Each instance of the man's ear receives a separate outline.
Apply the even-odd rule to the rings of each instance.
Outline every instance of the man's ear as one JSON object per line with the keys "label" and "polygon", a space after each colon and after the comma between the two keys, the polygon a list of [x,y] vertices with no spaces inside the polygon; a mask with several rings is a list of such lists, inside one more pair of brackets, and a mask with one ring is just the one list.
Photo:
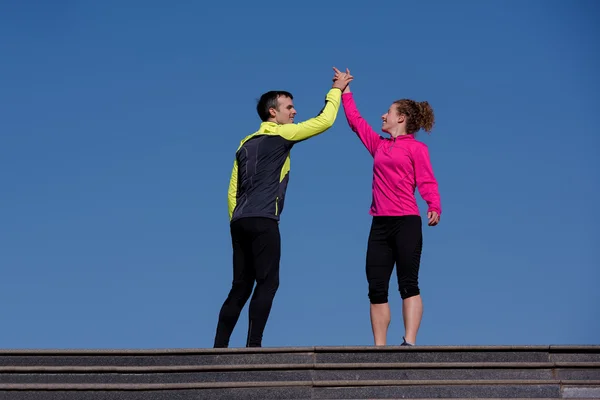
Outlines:
{"label": "man's ear", "polygon": [[271,117],[274,118],[276,115],[276,110],[273,108],[269,108],[269,112]]}

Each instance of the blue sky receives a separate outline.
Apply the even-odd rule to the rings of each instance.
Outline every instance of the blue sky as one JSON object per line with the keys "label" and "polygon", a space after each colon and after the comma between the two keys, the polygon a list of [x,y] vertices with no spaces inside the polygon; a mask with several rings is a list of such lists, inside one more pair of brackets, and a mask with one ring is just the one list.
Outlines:
{"label": "blue sky", "polygon": [[[163,1],[32,1],[0,4],[0,237],[0,348],[211,348],[219,310],[231,284],[231,254],[226,195],[234,154],[240,140],[259,126],[254,103],[263,92],[277,88],[293,92],[299,121],[314,116],[321,108],[332,77],[331,67],[350,68],[355,78],[352,87],[361,114],[378,129],[381,115],[398,97],[430,101],[437,121],[431,136],[421,132],[417,137],[428,145],[441,192],[443,212],[439,227],[425,227],[420,280],[425,310],[417,343],[428,345],[597,344],[600,337],[599,236],[597,207],[600,202],[597,113],[600,106],[598,3],[591,1],[481,1],[283,2],[279,3]],[[341,110],[332,129],[293,148],[289,189],[281,224],[282,244],[281,283],[264,337],[263,346],[370,345],[372,341],[364,263],[368,232],[372,159],[349,128]],[[401,300],[392,279],[390,345],[402,342]],[[230,345],[244,346],[247,323],[245,307]]]}

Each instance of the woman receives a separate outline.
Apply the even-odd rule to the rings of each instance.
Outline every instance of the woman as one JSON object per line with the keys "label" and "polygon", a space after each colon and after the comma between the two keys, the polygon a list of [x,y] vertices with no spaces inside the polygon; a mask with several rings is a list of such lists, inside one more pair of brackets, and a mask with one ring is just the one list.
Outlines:
{"label": "woman", "polygon": [[[418,276],[422,246],[422,222],[414,193],[416,187],[428,206],[428,224],[433,227],[439,223],[441,212],[441,205],[437,182],[434,176],[426,145],[416,140],[414,136],[421,129],[429,133],[434,125],[434,113],[428,102],[418,102],[408,99],[396,100],[382,116],[382,131],[388,134],[389,138],[380,136],[361,116],[357,109],[349,85],[342,94],[342,103],[349,126],[357,135],[374,159],[373,169],[372,198],[370,213],[373,217],[368,242],[366,269],[369,291],[371,321],[375,345],[386,345],[387,332],[391,317],[388,302],[389,283],[395,264],[400,294],[403,302],[402,308],[405,331],[403,345],[414,345],[421,320],[423,309],[418,282]],[[345,74],[335,68],[335,79],[351,74],[347,69]]]}

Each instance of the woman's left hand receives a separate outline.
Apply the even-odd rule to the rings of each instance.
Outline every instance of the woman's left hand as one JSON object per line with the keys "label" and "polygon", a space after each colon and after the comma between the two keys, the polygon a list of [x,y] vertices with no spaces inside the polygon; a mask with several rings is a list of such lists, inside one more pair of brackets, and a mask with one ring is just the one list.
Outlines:
{"label": "woman's left hand", "polygon": [[427,217],[428,215],[428,225],[430,226],[434,226],[438,224],[440,219],[440,217],[437,212],[433,211],[429,212],[428,211]]}

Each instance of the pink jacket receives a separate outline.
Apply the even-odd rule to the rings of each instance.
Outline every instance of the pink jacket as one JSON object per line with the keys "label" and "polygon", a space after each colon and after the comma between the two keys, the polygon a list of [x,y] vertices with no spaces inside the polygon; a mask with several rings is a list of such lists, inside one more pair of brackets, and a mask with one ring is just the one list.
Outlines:
{"label": "pink jacket", "polygon": [[441,202],[437,183],[431,165],[427,146],[423,143],[416,140],[413,135],[403,135],[396,138],[383,138],[371,128],[358,111],[352,93],[342,94],[342,102],[347,120],[351,129],[355,132],[374,159],[373,169],[372,200],[370,215],[375,216],[389,216],[420,215],[415,196],[415,188],[418,188],[420,195],[428,205],[428,211],[434,211],[441,215]]}

